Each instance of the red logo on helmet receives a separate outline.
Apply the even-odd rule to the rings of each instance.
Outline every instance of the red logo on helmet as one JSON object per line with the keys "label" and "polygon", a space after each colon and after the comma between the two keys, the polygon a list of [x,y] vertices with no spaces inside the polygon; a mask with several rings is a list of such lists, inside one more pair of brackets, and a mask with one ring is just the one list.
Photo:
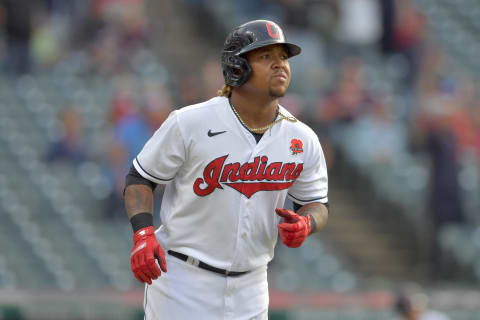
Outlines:
{"label": "red logo on helmet", "polygon": [[272,23],[271,22],[267,22],[266,25],[267,30],[270,37],[276,39],[278,39],[280,36],[280,32],[278,28]]}

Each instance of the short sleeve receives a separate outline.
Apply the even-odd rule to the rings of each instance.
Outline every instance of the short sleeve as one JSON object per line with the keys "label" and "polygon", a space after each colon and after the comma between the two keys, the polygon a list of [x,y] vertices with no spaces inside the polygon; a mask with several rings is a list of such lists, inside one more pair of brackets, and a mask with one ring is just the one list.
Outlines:
{"label": "short sleeve", "polygon": [[178,170],[184,162],[186,153],[184,140],[178,122],[178,115],[177,111],[173,111],[160,127],[147,142],[141,151],[134,160],[133,164],[138,172],[145,178],[159,184],[166,184],[174,178]]}
{"label": "short sleeve", "polygon": [[288,197],[294,202],[303,205],[314,202],[328,203],[328,180],[327,169],[324,154],[317,136],[315,135],[309,142],[309,146],[304,148],[305,152],[304,165],[303,170],[288,192]]}

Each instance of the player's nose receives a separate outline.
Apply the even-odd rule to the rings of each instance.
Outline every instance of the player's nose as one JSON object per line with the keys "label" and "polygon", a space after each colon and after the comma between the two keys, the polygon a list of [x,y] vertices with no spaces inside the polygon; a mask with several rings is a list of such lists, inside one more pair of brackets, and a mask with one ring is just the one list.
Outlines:
{"label": "player's nose", "polygon": [[287,74],[288,74],[288,62],[287,57],[286,59],[284,55],[277,54],[279,55],[274,55],[272,59],[272,69],[276,71],[274,72],[282,71]]}
{"label": "player's nose", "polygon": [[286,63],[287,60],[284,57],[280,55],[274,55],[272,59],[273,59],[273,63],[272,66],[274,69],[284,67]]}

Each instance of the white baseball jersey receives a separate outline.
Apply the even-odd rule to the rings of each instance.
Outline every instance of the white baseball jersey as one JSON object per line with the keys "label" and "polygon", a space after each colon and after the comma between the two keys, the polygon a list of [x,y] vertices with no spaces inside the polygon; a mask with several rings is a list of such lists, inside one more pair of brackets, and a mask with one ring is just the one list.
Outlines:
{"label": "white baseball jersey", "polygon": [[[215,97],[205,102],[173,111],[168,118],[154,134],[134,161],[135,168],[143,177],[159,184],[166,184],[160,212],[162,225],[157,231],[157,238],[164,249],[177,251],[193,257],[213,266],[231,271],[247,271],[266,265],[273,257],[277,236],[277,225],[280,219],[273,209],[283,206],[287,195],[295,202],[302,205],[313,202],[327,203],[328,186],[325,159],[317,136],[309,127],[299,121],[294,122],[283,120],[271,127],[257,143],[253,135],[242,125],[225,97]],[[291,116],[281,105],[280,113]]]}

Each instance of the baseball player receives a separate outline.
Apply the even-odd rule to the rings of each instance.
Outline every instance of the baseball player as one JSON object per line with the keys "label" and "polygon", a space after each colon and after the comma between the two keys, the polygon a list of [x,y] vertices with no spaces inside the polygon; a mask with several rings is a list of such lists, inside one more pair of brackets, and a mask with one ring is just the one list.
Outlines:
{"label": "baseball player", "polygon": [[[308,236],[324,226],[328,218],[327,170],[323,153],[317,136],[310,128],[296,119],[277,102],[285,94],[290,82],[289,58],[299,54],[302,50],[297,45],[287,42],[281,28],[272,21],[258,20],[240,25],[228,35],[224,44],[221,60],[225,84],[218,96],[204,102],[174,111],[154,134],[135,159],[126,180],[125,201],[126,210],[134,231],[131,267],[136,279],[145,283],[144,306],[146,319],[267,319],[268,303],[267,265],[273,256],[278,234],[285,245],[292,248],[299,247]],[[152,222],[152,191],[157,184],[166,184],[160,213],[162,225],[155,231]],[[282,209],[287,195],[294,203],[294,211]]]}

